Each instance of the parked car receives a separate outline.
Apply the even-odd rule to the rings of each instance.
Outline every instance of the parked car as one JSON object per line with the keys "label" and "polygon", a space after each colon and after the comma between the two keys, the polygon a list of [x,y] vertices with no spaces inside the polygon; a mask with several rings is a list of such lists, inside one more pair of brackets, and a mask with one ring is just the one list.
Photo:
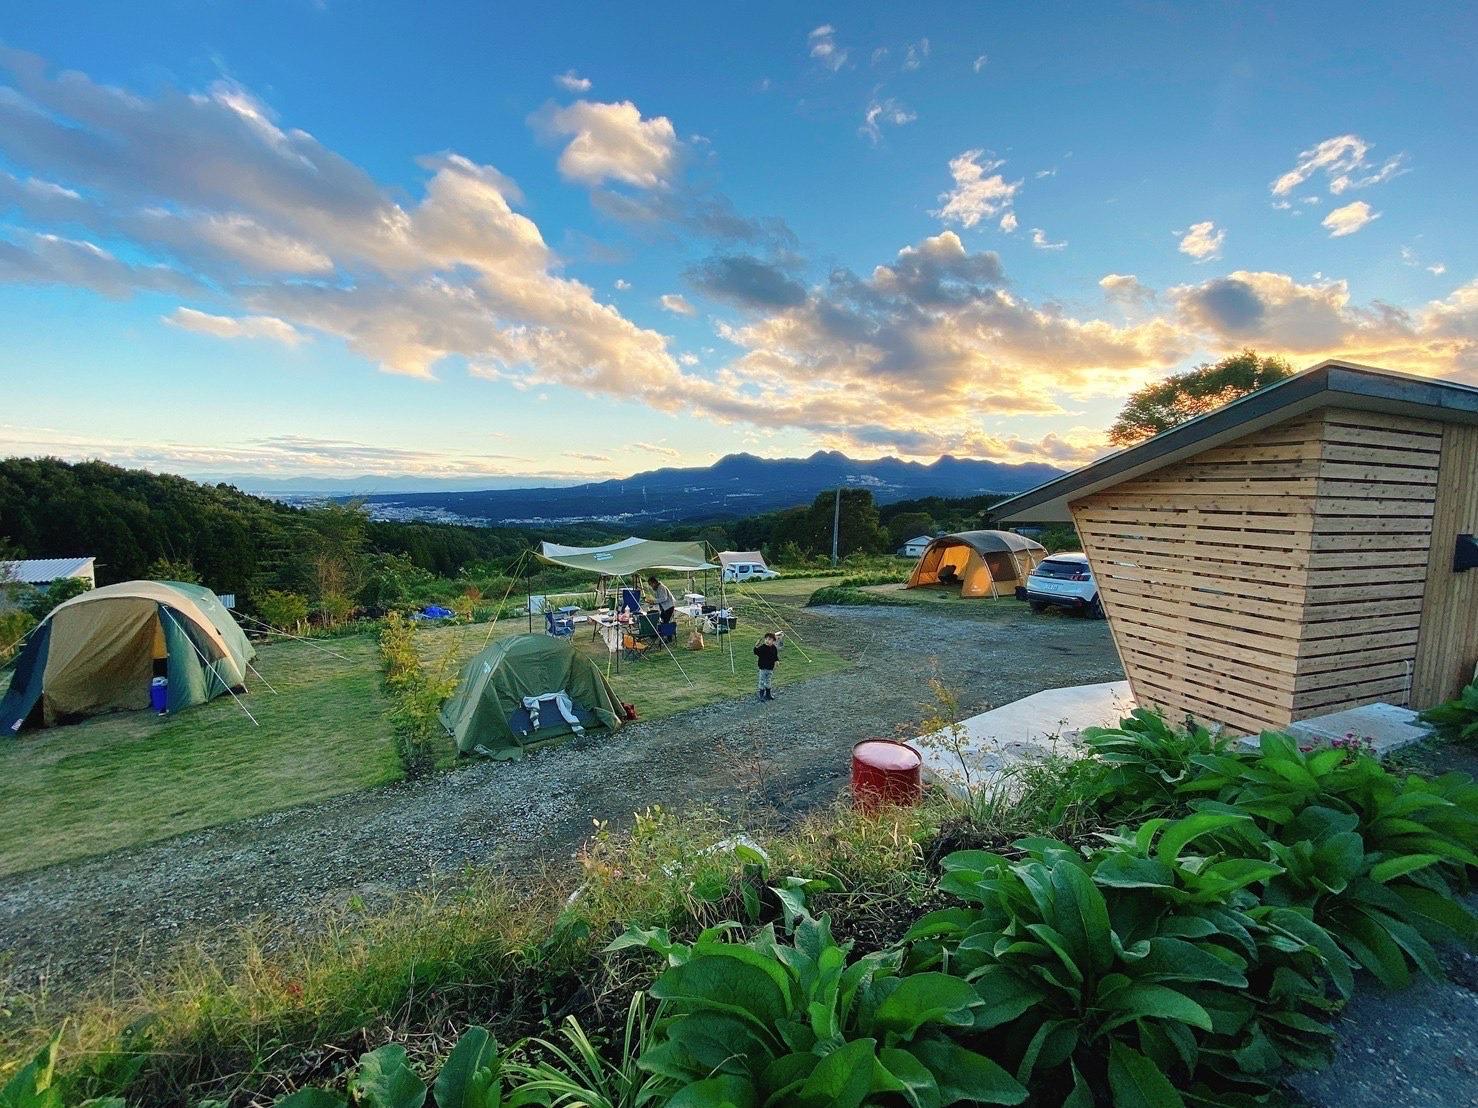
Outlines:
{"label": "parked car", "polygon": [[1052,555],[1040,562],[1029,574],[1026,585],[1026,598],[1034,611],[1042,611],[1051,606],[1070,608],[1083,611],[1093,618],[1103,618],[1104,612],[1096,581],[1086,554],[1069,552]]}
{"label": "parked car", "polygon": [[773,579],[779,577],[778,573],[770,569],[764,563],[756,563],[734,562],[725,566],[723,572],[723,580],[730,582],[737,582]]}

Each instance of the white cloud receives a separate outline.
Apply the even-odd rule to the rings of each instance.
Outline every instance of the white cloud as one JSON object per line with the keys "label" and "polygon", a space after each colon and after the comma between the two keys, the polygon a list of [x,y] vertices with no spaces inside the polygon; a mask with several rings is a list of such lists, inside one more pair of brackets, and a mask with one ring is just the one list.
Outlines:
{"label": "white cloud", "polygon": [[1213,221],[1208,220],[1192,224],[1186,232],[1175,232],[1182,235],[1178,247],[1178,251],[1202,262],[1219,257],[1225,238],[1225,230],[1216,228]]}
{"label": "white cloud", "polygon": [[930,54],[930,43],[928,37],[923,37],[918,42],[910,44],[906,47],[905,56],[901,68],[905,71],[914,71],[919,69]]}
{"label": "white cloud", "polygon": [[1038,249],[1052,251],[1064,249],[1067,245],[1067,241],[1051,242],[1043,229],[1039,228],[1032,228],[1032,246]]}
{"label": "white cloud", "polygon": [[554,82],[564,90],[574,93],[584,93],[590,91],[593,83],[587,78],[580,76],[573,68],[554,77]]}
{"label": "white cloud", "polygon": [[1018,218],[1013,211],[1007,211],[1001,218],[999,224],[1001,230],[1006,233],[1012,233],[1018,229],[1019,223]]}
{"label": "white cloud", "polygon": [[810,57],[827,70],[837,72],[847,63],[848,51],[836,44],[835,28],[828,23],[814,28],[807,37]]}
{"label": "white cloud", "polygon": [[630,282],[623,278],[618,278],[614,283],[614,288],[618,291],[624,291],[629,290],[632,286]]}
{"label": "white cloud", "polygon": [[1444,262],[1436,262],[1426,267],[1427,271],[1438,276],[1445,274],[1447,268]]}
{"label": "white cloud", "polygon": [[669,293],[661,296],[659,302],[662,308],[669,312],[685,316],[692,316],[696,314],[696,308],[680,294]]}
{"label": "white cloud", "polygon": [[1136,276],[1111,273],[1100,279],[1098,283],[1107,300],[1128,308],[1141,308],[1153,303],[1155,299],[1155,292],[1143,285]]}
{"label": "white cloud", "polygon": [[681,364],[688,367],[697,366],[700,362],[698,356],[688,352],[684,352],[677,357]]}
{"label": "white cloud", "polygon": [[987,55],[981,54],[976,57],[972,63],[972,71],[978,74],[985,68],[989,60]]}
{"label": "white cloud", "polygon": [[[1008,182],[998,171],[1005,164],[1004,160],[989,158],[983,149],[972,149],[962,153],[949,161],[949,169],[954,182],[953,189],[940,195],[941,207],[931,213],[946,222],[955,222],[967,228],[975,227],[981,220],[1003,214],[1002,229],[1008,231],[1015,230],[1016,220],[1010,209],[1023,181]],[[1004,220],[1008,215],[1011,221],[1009,227]]]}
{"label": "white cloud", "polygon": [[1421,266],[1433,275],[1440,276],[1446,273],[1447,268],[1444,262],[1439,261],[1428,264],[1424,264],[1420,256],[1412,247],[1402,246],[1399,251],[1404,265],[1412,267]]}
{"label": "white cloud", "polygon": [[54,234],[11,229],[11,238],[0,237],[0,283],[27,284],[56,284],[82,287],[115,299],[127,298],[137,291],[169,292],[183,294],[196,291],[198,282],[166,266],[125,262],[91,241],[70,238]]}
{"label": "white cloud", "polygon": [[1380,213],[1374,211],[1366,201],[1355,201],[1350,204],[1331,210],[1322,221],[1322,226],[1330,230],[1330,238],[1347,236],[1354,233],[1379,217]]}
{"label": "white cloud", "polygon": [[280,319],[269,316],[232,317],[209,314],[182,306],[162,319],[168,324],[182,329],[223,339],[266,339],[294,347],[303,341],[305,336],[290,324]]}
{"label": "white cloud", "polygon": [[917,115],[893,99],[889,98],[881,101],[874,99],[870,102],[866,110],[863,123],[858,132],[875,144],[880,140],[882,125],[902,126],[917,120]]}
{"label": "white cloud", "polygon": [[637,441],[629,444],[635,449],[669,458],[676,458],[680,456],[680,451],[662,443],[653,443]]}
{"label": "white cloud", "polygon": [[1285,197],[1317,173],[1323,173],[1327,179],[1330,193],[1338,195],[1352,188],[1361,188],[1380,183],[1404,171],[1407,156],[1400,152],[1377,166],[1368,161],[1367,156],[1374,145],[1350,132],[1324,140],[1312,148],[1300,153],[1294,167],[1277,178],[1270,186],[1274,197]]}
{"label": "white cloud", "polygon": [[557,162],[560,172],[568,179],[595,187],[611,179],[642,188],[655,188],[669,183],[678,165],[678,142],[672,122],[662,115],[645,120],[632,102],[604,103],[581,100],[539,115],[536,121],[552,134],[571,137]]}

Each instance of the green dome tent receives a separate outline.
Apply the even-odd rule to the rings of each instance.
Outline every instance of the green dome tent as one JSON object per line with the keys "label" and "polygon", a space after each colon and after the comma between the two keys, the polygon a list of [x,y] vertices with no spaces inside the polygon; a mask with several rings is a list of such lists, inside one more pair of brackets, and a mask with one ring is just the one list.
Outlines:
{"label": "green dome tent", "polygon": [[580,733],[594,727],[620,728],[624,718],[620,703],[597,663],[578,653],[570,640],[539,634],[524,634],[505,639],[482,650],[467,663],[455,692],[443,707],[440,718],[462,753],[476,752],[500,759],[516,759],[527,748]]}
{"label": "green dome tent", "polygon": [[90,590],[59,605],[32,631],[16,663],[11,683],[0,705],[0,733],[15,734],[28,722],[49,726],[63,720],[112,710],[148,708],[156,663],[162,663],[169,682],[167,706],[170,711],[205,702],[244,684],[249,662],[257,655],[254,648],[212,591],[195,584],[140,580]]}

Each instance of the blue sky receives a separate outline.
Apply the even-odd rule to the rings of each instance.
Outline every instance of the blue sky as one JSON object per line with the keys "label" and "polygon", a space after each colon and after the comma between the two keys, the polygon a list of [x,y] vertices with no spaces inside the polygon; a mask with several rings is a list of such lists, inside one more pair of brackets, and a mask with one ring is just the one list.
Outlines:
{"label": "blue sky", "polygon": [[1471,6],[1299,5],[502,5],[219,2],[45,6],[9,11],[0,64],[0,452],[94,457],[193,474],[503,476],[609,474],[709,460],[736,449],[786,456],[822,448],[927,458],[943,453],[1072,464],[1093,456],[1126,391],[1147,380],[1249,344],[1304,365],[1334,355],[1421,373],[1478,381],[1478,253],[1474,233],[1477,16]]}

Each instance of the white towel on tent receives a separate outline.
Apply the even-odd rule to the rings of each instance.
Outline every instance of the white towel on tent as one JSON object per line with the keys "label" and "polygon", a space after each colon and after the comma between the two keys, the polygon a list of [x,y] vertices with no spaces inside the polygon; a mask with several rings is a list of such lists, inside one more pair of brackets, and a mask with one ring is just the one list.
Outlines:
{"label": "white towel on tent", "polygon": [[531,730],[536,731],[540,728],[540,711],[544,704],[552,702],[562,718],[569,725],[575,734],[583,734],[584,729],[573,709],[573,702],[565,690],[524,697],[522,703],[530,718]]}

